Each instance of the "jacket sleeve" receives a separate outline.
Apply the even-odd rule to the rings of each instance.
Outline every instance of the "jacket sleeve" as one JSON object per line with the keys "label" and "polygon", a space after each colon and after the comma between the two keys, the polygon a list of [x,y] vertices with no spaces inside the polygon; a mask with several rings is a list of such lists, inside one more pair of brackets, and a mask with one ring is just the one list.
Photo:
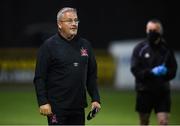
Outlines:
{"label": "jacket sleeve", "polygon": [[142,62],[141,64],[142,60],[143,61],[139,55],[139,46],[136,46],[133,51],[131,58],[131,67],[130,69],[132,73],[135,77],[136,78],[137,78],[141,80],[148,79],[146,78],[151,78],[153,76],[151,72],[151,68],[147,67],[144,67]]}
{"label": "jacket sleeve", "polygon": [[48,50],[46,45],[42,45],[39,50],[38,53],[36,63],[35,74],[34,78],[34,82],[37,98],[39,106],[43,105],[44,104],[48,103],[47,94],[46,85],[46,81],[45,81],[47,78],[47,72],[49,61],[49,55]]}
{"label": "jacket sleeve", "polygon": [[86,86],[87,84],[87,90],[92,100],[93,101],[91,102],[96,101],[100,103],[100,98],[98,89],[97,80],[97,65],[94,53],[92,48],[90,44],[89,45],[89,53],[88,64],[87,77],[87,81]]}
{"label": "jacket sleeve", "polygon": [[177,62],[175,58],[174,54],[172,50],[170,50],[169,53],[167,60],[165,63],[165,64],[167,68],[167,74],[164,76],[165,80],[169,81],[173,79],[176,75],[177,69]]}

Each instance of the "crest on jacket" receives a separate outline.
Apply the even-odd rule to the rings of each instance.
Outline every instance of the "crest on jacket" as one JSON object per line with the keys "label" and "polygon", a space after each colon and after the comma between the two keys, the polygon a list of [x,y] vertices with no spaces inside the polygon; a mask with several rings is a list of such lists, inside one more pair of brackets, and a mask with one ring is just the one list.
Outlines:
{"label": "crest on jacket", "polygon": [[88,56],[88,50],[82,47],[80,50],[81,56]]}

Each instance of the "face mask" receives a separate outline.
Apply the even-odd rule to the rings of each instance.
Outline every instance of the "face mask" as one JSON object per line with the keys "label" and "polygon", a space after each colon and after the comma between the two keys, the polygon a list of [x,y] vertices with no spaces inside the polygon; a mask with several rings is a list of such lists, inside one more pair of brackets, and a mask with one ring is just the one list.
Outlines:
{"label": "face mask", "polygon": [[160,33],[154,31],[150,31],[147,35],[148,40],[152,43],[154,43],[159,37],[160,39],[161,34],[160,36]]}

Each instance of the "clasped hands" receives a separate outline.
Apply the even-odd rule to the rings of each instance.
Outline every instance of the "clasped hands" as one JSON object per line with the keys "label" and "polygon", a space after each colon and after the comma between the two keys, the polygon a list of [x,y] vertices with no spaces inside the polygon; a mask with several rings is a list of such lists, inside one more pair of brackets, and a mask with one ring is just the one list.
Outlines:
{"label": "clasped hands", "polygon": [[156,76],[166,75],[167,71],[167,67],[163,64],[164,65],[160,65],[155,67],[150,71]]}

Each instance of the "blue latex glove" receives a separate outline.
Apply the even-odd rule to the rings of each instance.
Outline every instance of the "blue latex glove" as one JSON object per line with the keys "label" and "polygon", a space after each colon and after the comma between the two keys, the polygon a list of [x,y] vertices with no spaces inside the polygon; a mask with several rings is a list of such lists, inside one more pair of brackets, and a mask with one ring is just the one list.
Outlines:
{"label": "blue latex glove", "polygon": [[159,67],[159,66],[155,67],[150,71],[156,76],[160,76]]}
{"label": "blue latex glove", "polygon": [[161,66],[157,66],[153,68],[151,72],[155,75],[158,76],[165,75],[167,73],[167,69],[165,65],[159,65]]}
{"label": "blue latex glove", "polygon": [[167,73],[167,67],[165,65],[161,65],[160,64],[159,69],[161,75],[166,75]]}

